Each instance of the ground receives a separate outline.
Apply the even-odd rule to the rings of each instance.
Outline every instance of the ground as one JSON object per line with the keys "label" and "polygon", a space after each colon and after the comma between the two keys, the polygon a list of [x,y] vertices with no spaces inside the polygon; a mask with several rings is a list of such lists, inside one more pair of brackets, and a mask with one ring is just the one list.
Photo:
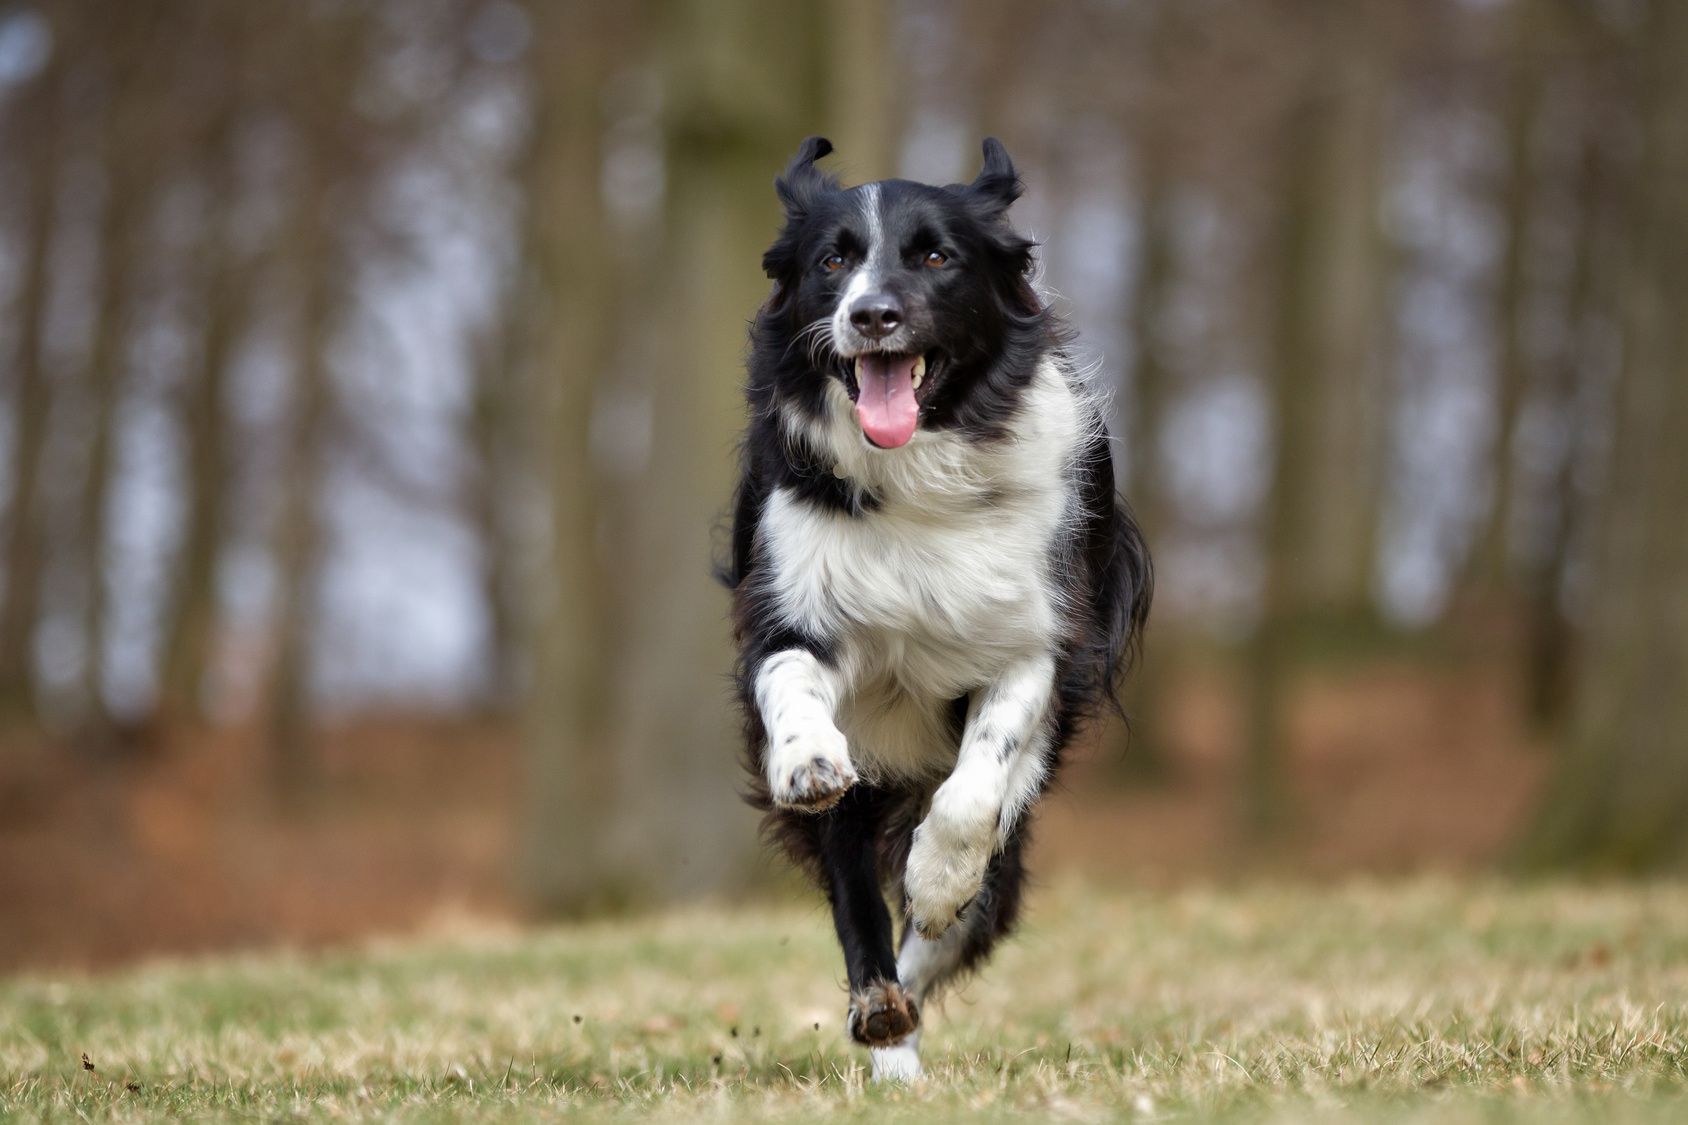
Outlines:
{"label": "ground", "polygon": [[1446,878],[1105,891],[1075,877],[1037,890],[1027,928],[981,978],[927,1013],[928,1078],[912,1089],[872,1087],[841,1029],[846,1000],[826,916],[810,906],[711,907],[538,931],[465,918],[421,936],[325,953],[251,955],[143,965],[101,974],[42,973],[0,982],[0,1114],[141,1120],[179,1116],[525,1117],[566,1111],[590,1118],[759,1120],[1064,1118],[1078,1120],[1681,1120],[1688,1116],[1688,885],[1531,884]]}

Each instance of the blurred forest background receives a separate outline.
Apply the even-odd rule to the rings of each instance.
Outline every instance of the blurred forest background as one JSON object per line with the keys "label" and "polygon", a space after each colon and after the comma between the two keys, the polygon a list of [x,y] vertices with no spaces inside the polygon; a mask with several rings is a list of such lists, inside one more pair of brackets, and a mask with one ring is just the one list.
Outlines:
{"label": "blurred forest background", "polygon": [[472,0],[0,0],[0,965],[108,959],[150,950],[338,937],[470,911],[576,910],[740,890],[772,879],[738,786],[724,594],[709,581],[710,546],[731,487],[745,323],[767,291],[758,262],[780,219],[770,182],[806,133],[829,134],[845,179],[970,179],[983,134],[1001,135],[1030,185],[1015,217],[1043,243],[1043,281],[1112,389],[1121,485],[1146,521],[1161,574],[1146,663],[1131,692],[1134,735],[1107,728],[1042,819],[1043,868],[1139,879],[1210,877],[1243,864],[1314,875],[1499,864],[1645,870],[1683,859],[1688,830],[1688,8],[1672,0],[1129,0],[1109,3]]}

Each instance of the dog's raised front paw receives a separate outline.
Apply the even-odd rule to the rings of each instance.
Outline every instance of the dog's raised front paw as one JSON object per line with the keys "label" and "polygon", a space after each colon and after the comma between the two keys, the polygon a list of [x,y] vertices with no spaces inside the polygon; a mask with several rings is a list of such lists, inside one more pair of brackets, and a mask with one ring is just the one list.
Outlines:
{"label": "dog's raised front paw", "polygon": [[900,1042],[919,1027],[919,1008],[897,983],[879,981],[852,995],[847,1017],[847,1032],[856,1042],[872,1047],[883,1047]]}
{"label": "dog's raised front paw", "polygon": [[904,885],[907,897],[910,922],[923,938],[936,941],[955,924],[963,911],[979,894],[990,855],[989,845],[974,844],[941,829],[935,830],[930,819],[916,830],[905,872]]}
{"label": "dog's raised front paw", "polygon": [[846,738],[835,729],[786,734],[772,748],[770,756],[770,787],[772,799],[777,806],[811,812],[821,812],[835,805],[859,778],[849,759]]}

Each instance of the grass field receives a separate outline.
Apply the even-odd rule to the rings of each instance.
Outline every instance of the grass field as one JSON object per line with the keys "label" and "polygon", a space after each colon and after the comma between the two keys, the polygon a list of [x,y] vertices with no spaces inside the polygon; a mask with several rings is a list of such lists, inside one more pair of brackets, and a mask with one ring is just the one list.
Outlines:
{"label": "grass field", "polygon": [[1688,1120],[1688,887],[1417,882],[1100,893],[1074,883],[1041,889],[1025,931],[982,976],[927,1013],[927,1078],[914,1089],[872,1087],[841,1030],[845,999],[825,914],[802,906],[702,910],[529,933],[463,924],[430,936],[324,956],[266,955],[154,965],[103,976],[29,976],[0,984],[0,1114],[130,1120],[176,1117],[525,1117],[922,1120],[1011,1118],[1091,1120]]}

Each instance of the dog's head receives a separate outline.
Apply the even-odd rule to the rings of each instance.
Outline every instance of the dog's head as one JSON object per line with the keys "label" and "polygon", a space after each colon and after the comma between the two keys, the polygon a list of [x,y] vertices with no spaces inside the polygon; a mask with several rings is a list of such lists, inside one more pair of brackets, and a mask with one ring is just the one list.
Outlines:
{"label": "dog's head", "polygon": [[814,166],[832,147],[824,138],[810,137],[775,185],[786,212],[785,228],[763,259],[775,286],[762,318],[799,345],[795,350],[813,365],[794,377],[813,379],[815,374],[840,381],[853,403],[866,440],[885,449],[907,444],[921,424],[941,425],[961,411],[974,386],[988,377],[1015,335],[1038,330],[1045,314],[1029,280],[1033,245],[1010,228],[1005,214],[1022,186],[1003,146],[994,137],[984,142],[984,167],[971,184],[940,186],[891,179],[847,189]]}

